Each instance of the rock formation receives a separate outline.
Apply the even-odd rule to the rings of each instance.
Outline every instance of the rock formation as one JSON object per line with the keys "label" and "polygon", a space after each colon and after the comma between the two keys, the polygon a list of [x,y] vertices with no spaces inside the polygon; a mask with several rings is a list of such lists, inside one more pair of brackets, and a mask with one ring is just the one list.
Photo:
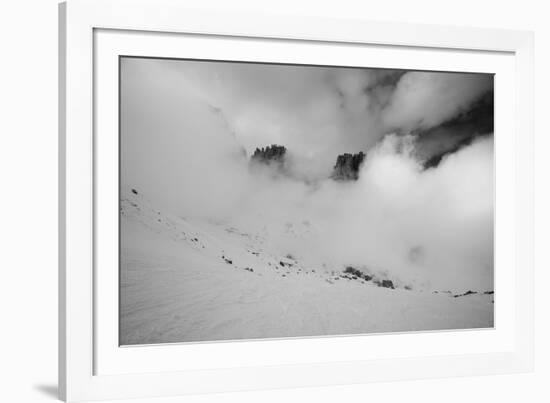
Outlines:
{"label": "rock formation", "polygon": [[279,163],[283,163],[286,152],[286,147],[273,144],[273,145],[256,149],[254,153],[251,158],[251,161],[259,162],[264,163],[273,163],[271,162]]}
{"label": "rock formation", "polygon": [[338,156],[333,171],[332,178],[335,180],[357,180],[359,176],[359,171],[360,167],[363,162],[365,157],[365,152],[364,154],[362,151],[356,154],[352,154],[346,153]]}

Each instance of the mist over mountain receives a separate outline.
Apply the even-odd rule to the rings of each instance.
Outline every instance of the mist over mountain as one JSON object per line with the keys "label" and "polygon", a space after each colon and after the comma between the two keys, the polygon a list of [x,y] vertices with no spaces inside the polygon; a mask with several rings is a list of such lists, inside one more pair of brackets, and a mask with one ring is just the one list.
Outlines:
{"label": "mist over mountain", "polygon": [[[274,168],[278,173],[287,173],[291,177],[290,172],[284,167],[288,168],[287,149],[285,146],[277,145],[272,145],[256,149],[250,158],[251,167],[255,167],[259,164]],[[365,158],[365,153],[361,152],[355,154],[346,153],[338,156],[330,176],[333,180],[357,180],[359,176],[360,167]]]}
{"label": "mist over mountain", "polygon": [[[290,177],[294,177],[288,171],[289,166],[286,157],[287,147],[276,145],[271,145],[266,147],[256,148],[253,154],[250,158],[251,166],[253,167],[259,164],[274,168],[278,173],[286,173]],[[366,154],[362,151],[356,154],[345,153],[337,156],[330,178],[337,181],[357,180],[359,177],[360,168],[365,158]],[[300,180],[299,176],[294,178]]]}
{"label": "mist over mountain", "polygon": [[286,148],[283,146],[273,144],[273,145],[256,149],[254,153],[250,159],[255,162],[268,163],[283,163],[286,152]]}
{"label": "mist over mountain", "polygon": [[[492,305],[454,305],[450,300],[479,296],[481,303],[492,303],[488,293],[494,289],[494,198],[493,79],[492,75],[409,71],[123,58],[121,62],[121,189],[136,189],[123,199],[126,260],[129,285],[146,278],[176,300],[179,292],[170,282],[181,274],[179,286],[194,284],[214,299],[220,294],[229,306],[244,298],[238,284],[254,284],[248,295],[260,295],[268,312],[279,312],[281,299],[282,324],[275,334],[290,334],[285,298],[274,294],[274,289],[283,294],[288,288],[282,281],[292,280],[295,294],[287,297],[299,306],[309,306],[303,290],[310,290],[318,304],[329,294],[340,315],[346,313],[348,296],[353,295],[354,304],[366,304],[382,311],[385,303],[410,329],[415,325],[398,313],[412,304],[423,327],[491,324]],[[223,333],[225,315],[238,321],[238,308],[230,312],[193,301],[195,319],[217,312],[208,331]],[[361,322],[377,327],[366,318],[346,317],[344,328],[349,330]],[[162,270],[166,266],[165,282],[157,283],[148,270]],[[258,330],[271,326],[249,304],[250,314],[258,316]],[[381,314],[375,316],[383,329],[391,329],[394,323]],[[446,292],[445,299],[424,299],[425,294]],[[481,315],[465,322],[461,319],[479,308]],[[446,311],[433,310],[426,300],[445,307]],[[151,306],[165,306],[165,300],[154,298]],[[322,320],[310,322],[320,332]],[[378,295],[380,300],[372,301],[368,295]],[[234,326],[230,335],[241,334]],[[183,328],[196,332],[187,322]],[[167,330],[173,318],[167,315]],[[278,323],[278,316],[266,318]],[[213,283],[213,291],[204,291]]]}
{"label": "mist over mountain", "polygon": [[346,153],[338,156],[336,162],[333,169],[333,173],[330,177],[336,180],[357,180],[359,176],[360,167],[363,162],[365,158],[365,154],[362,151],[356,154],[352,154]]}

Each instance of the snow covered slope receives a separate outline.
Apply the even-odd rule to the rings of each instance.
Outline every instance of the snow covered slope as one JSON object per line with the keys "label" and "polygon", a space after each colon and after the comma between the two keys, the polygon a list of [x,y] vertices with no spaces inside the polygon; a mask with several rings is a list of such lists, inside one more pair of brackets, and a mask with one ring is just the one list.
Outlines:
{"label": "snow covered slope", "polygon": [[[124,345],[158,343],[370,333],[375,332],[478,328],[493,327],[493,293],[474,292],[467,295],[416,290],[385,274],[368,272],[364,269],[352,268],[330,262],[320,263],[310,259],[300,260],[271,244],[269,231],[260,225],[238,228],[234,223],[182,218],[155,209],[139,191],[125,188],[121,196],[121,272],[120,343]],[[282,224],[290,236],[302,237],[315,232],[315,227],[307,222]]]}

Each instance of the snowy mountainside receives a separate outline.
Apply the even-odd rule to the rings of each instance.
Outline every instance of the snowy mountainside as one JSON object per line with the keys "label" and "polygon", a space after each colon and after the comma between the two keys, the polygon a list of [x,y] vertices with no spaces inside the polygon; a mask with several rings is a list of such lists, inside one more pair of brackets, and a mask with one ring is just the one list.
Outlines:
{"label": "snowy mountainside", "polygon": [[[462,295],[417,290],[386,274],[329,262],[318,262],[309,257],[297,257],[272,240],[274,231],[259,220],[242,223],[179,217],[157,209],[137,189],[123,189],[121,196],[121,271],[120,344],[144,344],[153,343],[349,334],[378,332],[493,327],[493,293],[473,292]],[[306,219],[296,223],[282,222],[276,231],[282,230],[289,239],[315,237],[318,228]]]}

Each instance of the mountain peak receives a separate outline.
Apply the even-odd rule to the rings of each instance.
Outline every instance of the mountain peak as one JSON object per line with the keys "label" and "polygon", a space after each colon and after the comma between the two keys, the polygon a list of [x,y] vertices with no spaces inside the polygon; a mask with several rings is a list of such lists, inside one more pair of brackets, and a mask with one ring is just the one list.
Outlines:
{"label": "mountain peak", "polygon": [[273,145],[265,147],[260,148],[256,148],[251,158],[252,161],[267,163],[274,162],[279,163],[283,163],[285,155],[287,150],[286,147],[274,144]]}
{"label": "mountain peak", "polygon": [[366,154],[362,151],[356,154],[345,153],[338,156],[333,171],[332,178],[335,180],[357,180],[359,176],[359,169],[365,158]]}

